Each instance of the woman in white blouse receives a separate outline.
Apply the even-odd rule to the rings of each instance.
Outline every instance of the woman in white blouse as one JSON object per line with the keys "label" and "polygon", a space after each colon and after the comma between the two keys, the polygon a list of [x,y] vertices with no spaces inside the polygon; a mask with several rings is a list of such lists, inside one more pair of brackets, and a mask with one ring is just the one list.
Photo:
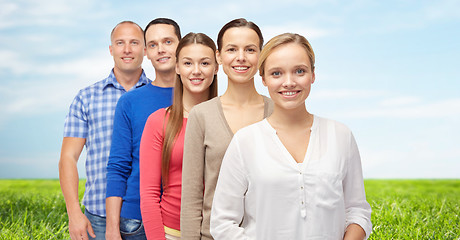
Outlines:
{"label": "woman in white blouse", "polygon": [[314,53],[309,43],[304,37],[297,34],[286,33],[273,38],[264,46],[259,59],[259,73],[275,105],[273,114],[265,120],[242,129],[235,134],[227,150],[222,164],[212,207],[211,220],[211,234],[216,239],[294,239],[367,239],[372,230],[370,206],[366,200],[360,158],[357,146],[351,131],[344,125],[338,122],[319,117],[308,112],[305,103],[315,78],[314,67],[315,60]]}

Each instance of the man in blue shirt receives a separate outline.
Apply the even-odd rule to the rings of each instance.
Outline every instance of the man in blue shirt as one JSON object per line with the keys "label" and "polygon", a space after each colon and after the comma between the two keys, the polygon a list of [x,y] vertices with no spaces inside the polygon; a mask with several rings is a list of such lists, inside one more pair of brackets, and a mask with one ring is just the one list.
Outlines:
{"label": "man in blue shirt", "polygon": [[158,109],[170,106],[172,102],[172,91],[176,77],[175,66],[176,62],[175,53],[178,43],[181,37],[179,26],[172,19],[159,18],[150,22],[145,29],[145,38],[147,49],[147,56],[155,69],[156,77],[152,83],[144,87],[123,95],[118,102],[116,107],[112,140],[109,161],[107,167],[107,189],[106,200],[107,216],[106,239],[146,239],[141,217],[139,183],[139,154],[140,142],[145,123],[150,115]]}
{"label": "man in blue shirt", "polygon": [[[81,90],[73,101],[65,121],[64,134],[59,165],[59,175],[61,187],[65,199],[69,222],[69,231],[71,239],[105,239],[106,219],[105,197],[106,191],[106,166],[108,161],[112,136],[113,121],[116,103],[125,92],[151,83],[145,75],[141,65],[146,52],[143,29],[135,23],[130,21],[124,21],[115,26],[111,34],[111,43],[109,49],[114,61],[113,69],[107,78]],[[77,162],[84,146],[86,146],[86,181],[85,192],[82,203],[85,207],[85,214],[82,213],[78,195],[78,186],[79,180],[77,166]]]}

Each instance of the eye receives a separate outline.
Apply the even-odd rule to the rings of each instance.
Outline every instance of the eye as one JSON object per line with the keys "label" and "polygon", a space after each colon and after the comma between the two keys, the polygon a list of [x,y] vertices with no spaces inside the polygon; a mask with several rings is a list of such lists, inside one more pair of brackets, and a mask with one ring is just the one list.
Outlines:
{"label": "eye", "polygon": [[155,48],[156,46],[156,44],[152,43],[151,44],[150,43],[148,47],[151,48]]}
{"label": "eye", "polygon": [[306,71],[303,69],[298,69],[294,72],[299,75],[303,75]]}
{"label": "eye", "polygon": [[117,40],[116,45],[120,46],[123,45],[124,42],[122,41],[118,41]]}
{"label": "eye", "polygon": [[130,44],[135,45],[139,45],[139,42],[135,41],[134,41]]}
{"label": "eye", "polygon": [[165,44],[169,45],[173,43],[172,42],[171,40],[167,40],[166,39]]}
{"label": "eye", "polygon": [[209,66],[210,64],[210,62],[202,62],[201,64],[204,66]]}
{"label": "eye", "polygon": [[193,64],[191,62],[187,61],[183,63],[185,66],[190,66]]}
{"label": "eye", "polygon": [[245,51],[252,53],[253,53],[257,51],[253,48],[249,48]]}
{"label": "eye", "polygon": [[236,48],[228,48],[227,51],[230,52],[235,52],[236,50]]}
{"label": "eye", "polygon": [[270,74],[270,75],[274,77],[278,77],[281,76],[281,72],[279,71],[275,71]]}

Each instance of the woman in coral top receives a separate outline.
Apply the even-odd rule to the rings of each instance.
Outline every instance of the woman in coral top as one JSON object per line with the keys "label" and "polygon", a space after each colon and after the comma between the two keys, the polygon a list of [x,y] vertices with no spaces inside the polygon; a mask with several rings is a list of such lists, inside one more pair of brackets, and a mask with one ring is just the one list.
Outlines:
{"label": "woman in coral top", "polygon": [[148,239],[180,239],[180,219],[182,164],[185,129],[189,111],[197,104],[217,96],[217,76],[218,66],[215,55],[216,48],[213,40],[203,33],[189,33],[179,41],[176,53],[176,70],[177,74],[174,91],[173,103],[169,108],[156,110],[147,120],[141,140],[140,151],[140,182],[141,212],[146,234]]}

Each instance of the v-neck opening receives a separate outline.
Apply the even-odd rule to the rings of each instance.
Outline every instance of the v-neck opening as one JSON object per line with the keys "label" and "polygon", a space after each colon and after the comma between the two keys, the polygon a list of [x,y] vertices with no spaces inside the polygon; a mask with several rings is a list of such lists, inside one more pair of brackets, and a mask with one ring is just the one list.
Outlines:
{"label": "v-neck opening", "polygon": [[[296,168],[297,169],[299,168],[299,164],[287,149],[277,134],[276,129],[269,123],[267,119],[264,119],[265,122],[270,129],[272,129],[274,135],[274,139],[276,143],[283,153],[289,160],[290,164]],[[311,159],[313,139],[315,133],[314,129],[316,128],[316,124],[317,120],[315,115],[313,115],[313,122],[311,127],[310,130],[309,142],[303,160],[300,164],[301,168],[304,169],[306,168],[308,164],[308,160],[310,160]]]}
{"label": "v-neck opening", "polygon": [[[221,119],[226,127],[227,131],[230,135],[232,138],[234,135],[234,134],[225,116],[222,103],[221,100],[221,96],[219,96],[217,97],[218,105],[218,110],[220,114],[221,118]],[[262,120],[266,119],[268,112],[268,104],[265,97],[262,94],[264,107],[263,114],[263,118]]]}

